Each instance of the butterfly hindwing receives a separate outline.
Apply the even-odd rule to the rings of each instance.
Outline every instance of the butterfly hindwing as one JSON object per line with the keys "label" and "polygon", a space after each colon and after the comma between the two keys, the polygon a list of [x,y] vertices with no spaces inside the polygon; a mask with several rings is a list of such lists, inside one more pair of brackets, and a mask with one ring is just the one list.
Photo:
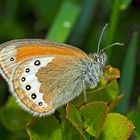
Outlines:
{"label": "butterfly hindwing", "polygon": [[75,97],[79,95],[83,88],[82,81],[81,73],[82,65],[80,62],[79,58],[75,59],[73,56],[69,56],[55,55],[54,56],[50,55],[51,56],[41,57],[37,57],[28,59],[19,64],[15,70],[14,74],[11,76],[10,81],[10,87],[13,94],[17,99],[18,103],[26,110],[33,113],[35,115],[39,115],[39,116],[51,114],[60,106],[71,100]]}

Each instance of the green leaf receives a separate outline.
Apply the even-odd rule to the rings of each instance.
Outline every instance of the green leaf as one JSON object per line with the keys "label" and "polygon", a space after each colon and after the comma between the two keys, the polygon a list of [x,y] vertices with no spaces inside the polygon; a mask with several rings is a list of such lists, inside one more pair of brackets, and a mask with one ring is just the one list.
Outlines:
{"label": "green leaf", "polygon": [[66,120],[63,120],[63,140],[87,140],[86,136],[83,134],[83,131],[82,133],[80,129],[77,129],[77,127],[75,127],[75,124],[71,123],[73,122],[68,119],[64,119]]}
{"label": "green leaf", "polygon": [[27,122],[31,120],[32,116],[31,116],[26,112],[24,111],[20,108],[19,107],[15,101],[15,98],[11,97],[10,97],[6,105],[7,106],[2,107],[0,110],[0,120],[1,122],[5,127],[6,128],[10,131],[13,132],[24,132],[25,128]]}
{"label": "green leaf", "polygon": [[109,112],[113,111],[113,110],[117,105],[120,101],[123,96],[124,95],[119,95],[121,96],[118,96],[114,99],[116,100],[114,100],[109,104],[108,109]]}
{"label": "green leaf", "polygon": [[73,104],[69,103],[67,106],[67,114],[66,118],[70,121],[76,126],[74,127],[78,127],[82,129],[83,129],[83,123],[80,115],[78,111]]}
{"label": "green leaf", "polygon": [[[80,18],[79,16],[78,21],[75,27],[74,26],[74,31],[72,33],[69,43],[72,44],[76,45],[77,46],[81,46],[82,44],[85,40],[87,33],[88,30],[90,25],[91,25],[93,21],[92,21],[96,11],[98,7],[98,2],[100,1],[96,0],[92,0],[94,1],[88,0],[84,0],[86,1],[83,1],[81,9]],[[93,48],[93,43],[92,46]],[[84,49],[86,49],[85,47]],[[92,39],[93,41],[93,38]]]}
{"label": "green leaf", "polygon": [[117,112],[118,111],[122,113],[126,113],[128,109],[128,107],[130,100],[132,90],[134,81],[135,73],[136,61],[137,45],[138,47],[137,42],[138,42],[137,38],[137,34],[138,33],[134,32],[129,46],[125,57],[124,64],[122,70],[122,75],[120,81],[120,88],[121,92],[124,92],[124,96],[123,96],[119,105],[117,108]]}
{"label": "green leaf", "polygon": [[82,106],[81,106],[79,110],[81,115],[83,119],[85,130],[91,135],[96,137],[97,138],[98,138],[100,133],[105,121],[107,113],[107,104],[104,102],[91,102],[86,104]]}
{"label": "green leaf", "polygon": [[130,4],[132,1],[133,0],[120,0],[122,1],[120,7],[123,11],[124,10],[127,9],[127,8]]}
{"label": "green leaf", "polygon": [[[113,3],[114,1],[112,8],[111,16],[110,19],[109,24],[107,38],[107,42],[106,40],[107,44],[107,45],[112,44],[112,43],[114,40],[116,35],[118,23],[120,15],[120,8],[121,0],[114,0]],[[111,47],[108,51],[109,53],[110,58],[109,56],[110,60],[111,60],[113,50],[112,52],[113,47],[112,49]]]}
{"label": "green leaf", "polygon": [[[98,90],[98,89],[93,90],[89,90],[85,91],[87,92],[87,101],[103,101],[111,103],[114,99],[115,100],[119,92],[119,89],[117,80],[114,80],[112,81],[105,86],[101,88],[103,89]],[[79,105],[83,103],[84,101],[84,97],[82,93],[81,93],[80,97],[77,98],[77,105]]]}
{"label": "green leaf", "polygon": [[82,121],[81,117],[78,111],[74,106],[75,105],[69,104],[67,106],[67,114],[66,118],[68,119],[69,123],[71,123],[72,126],[73,124],[73,126],[79,134],[82,139],[86,140],[86,138],[83,132],[82,131],[84,127],[84,125]]}
{"label": "green leaf", "polygon": [[21,0],[7,0],[5,11],[5,15],[6,19],[10,19],[11,20],[15,18],[16,12],[19,5],[19,1]]}
{"label": "green leaf", "polygon": [[2,105],[6,102],[8,95],[8,88],[5,81],[4,80],[0,80],[0,105]]}
{"label": "green leaf", "polygon": [[115,99],[119,92],[119,89],[117,80],[114,80],[111,82],[105,87],[101,90],[97,91],[94,92],[94,91],[89,94],[93,94],[92,97],[93,95],[93,100],[99,100],[109,102],[111,102]]}
{"label": "green leaf", "polygon": [[111,113],[107,115],[107,118],[102,131],[101,135],[100,140],[127,140],[130,136],[134,128],[134,127],[131,121],[130,121],[124,116],[120,114],[116,113]]}
{"label": "green leaf", "polygon": [[32,122],[28,123],[27,127],[27,131],[30,137],[30,139],[37,140],[62,140],[62,130],[61,126],[58,121],[55,117],[51,115],[52,116],[50,116],[43,118],[34,118],[34,120]]}
{"label": "green leaf", "polygon": [[138,112],[129,112],[127,116],[133,123],[135,127],[134,132],[137,137],[140,138],[140,113]]}
{"label": "green leaf", "polygon": [[59,42],[63,43],[61,42],[66,42],[66,41],[68,37],[71,32],[74,25],[77,20],[77,18],[79,14],[80,10],[79,5],[77,5],[73,3],[68,2],[64,2],[60,9],[60,10],[57,15],[48,34],[46,38],[51,41]]}
{"label": "green leaf", "polygon": [[[11,138],[12,134],[10,131],[8,131],[0,122],[0,138],[5,140],[9,140]],[[7,134],[8,134],[8,135],[7,136]]]}
{"label": "green leaf", "polygon": [[[26,35],[27,37],[27,33],[25,28],[20,24],[16,21],[14,20],[8,19],[6,20],[0,19],[0,24],[1,22],[0,27],[0,33],[1,39],[9,38],[10,39],[14,39],[18,37],[19,38],[25,38]],[[4,31],[8,30],[8,33]]]}
{"label": "green leaf", "polygon": [[38,18],[38,24],[39,26],[43,26],[44,28],[48,27],[48,25],[52,23],[52,21],[56,15],[56,14],[58,11],[63,1],[64,0],[50,0],[52,1],[48,0],[29,0],[31,1],[26,1],[29,3],[30,7],[31,8],[32,8],[35,13],[35,14]]}
{"label": "green leaf", "polygon": [[140,95],[138,98],[138,107],[140,111]]}

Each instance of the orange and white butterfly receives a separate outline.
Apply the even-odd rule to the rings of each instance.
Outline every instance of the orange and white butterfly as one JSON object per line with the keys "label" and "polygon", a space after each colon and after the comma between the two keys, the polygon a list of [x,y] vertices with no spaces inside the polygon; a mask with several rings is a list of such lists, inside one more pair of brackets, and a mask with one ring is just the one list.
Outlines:
{"label": "orange and white butterfly", "polygon": [[68,45],[53,43],[48,41],[37,39],[24,39],[20,40],[15,40],[4,43],[0,45],[0,72],[8,83],[10,87],[10,90],[15,98],[16,96],[17,101],[22,108],[27,111],[34,115],[41,116],[52,114],[57,108],[65,104],[73,99],[78,96],[83,90],[85,94],[85,90],[87,83],[91,88],[95,88],[100,79],[103,74],[103,68],[107,59],[106,54],[102,51],[96,53],[92,56],[88,55],[80,49]]}
{"label": "orange and white butterfly", "polygon": [[16,98],[19,104],[26,110],[34,114],[40,116],[49,114],[53,113],[55,109],[76,97],[85,89],[85,85],[88,84],[93,88],[95,88],[101,77],[103,73],[102,66],[103,68],[105,62],[103,58],[105,55],[104,53],[99,56],[96,53],[96,57],[91,57],[81,50],[67,45],[58,44],[42,40],[36,39],[26,39],[24,40],[16,40],[10,41],[5,43],[0,46],[0,67],[1,73],[6,80],[9,84],[11,91]]}

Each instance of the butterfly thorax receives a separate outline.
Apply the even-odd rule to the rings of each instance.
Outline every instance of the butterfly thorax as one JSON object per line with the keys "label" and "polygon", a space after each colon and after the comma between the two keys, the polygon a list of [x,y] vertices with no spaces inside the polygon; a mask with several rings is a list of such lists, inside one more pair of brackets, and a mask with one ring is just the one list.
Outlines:
{"label": "butterfly thorax", "polygon": [[89,88],[95,88],[96,87],[98,82],[99,82],[102,75],[103,75],[103,71],[102,66],[96,61],[92,61],[94,62],[88,63],[86,71],[84,73],[84,83],[89,86],[91,87]]}

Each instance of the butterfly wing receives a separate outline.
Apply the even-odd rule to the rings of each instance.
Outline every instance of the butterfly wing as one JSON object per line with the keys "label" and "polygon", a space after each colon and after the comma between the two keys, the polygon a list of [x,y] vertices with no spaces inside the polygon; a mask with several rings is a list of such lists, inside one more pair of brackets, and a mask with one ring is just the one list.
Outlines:
{"label": "butterfly wing", "polygon": [[42,57],[38,57],[29,59],[23,62],[16,68],[15,72],[11,78],[9,83],[10,83],[11,90],[13,94],[17,99],[18,103],[26,110],[34,114],[35,115],[43,116],[44,115],[52,114],[56,108],[57,109],[60,106],[73,99],[74,98],[79,95],[83,88],[82,81],[81,73],[81,69],[84,69],[84,65],[82,65],[81,60],[78,58],[73,56],[53,55],[54,56],[49,55],[51,56]]}
{"label": "butterfly wing", "polygon": [[63,44],[55,43],[39,39],[22,39],[18,40],[15,40],[4,43],[0,45],[0,72],[7,81],[11,75],[13,71],[13,68],[23,61],[27,60],[27,59],[39,56],[54,55],[54,54],[59,55],[75,56],[82,57],[87,57],[87,54],[85,53],[81,50],[72,46]]}

